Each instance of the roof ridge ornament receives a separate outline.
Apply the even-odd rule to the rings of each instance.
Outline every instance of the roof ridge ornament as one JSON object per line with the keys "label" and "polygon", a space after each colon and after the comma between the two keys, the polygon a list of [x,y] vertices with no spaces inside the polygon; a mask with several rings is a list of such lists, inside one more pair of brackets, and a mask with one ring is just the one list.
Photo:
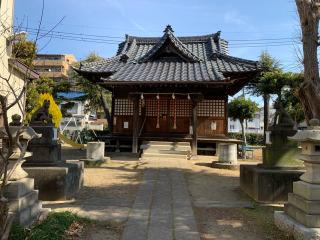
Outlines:
{"label": "roof ridge ornament", "polygon": [[168,24],[163,32],[166,33],[170,32],[173,33],[174,31],[172,28],[172,26]]}
{"label": "roof ridge ornament", "polygon": [[219,41],[221,36],[221,32],[219,29],[219,31],[215,33],[214,38],[215,41]]}

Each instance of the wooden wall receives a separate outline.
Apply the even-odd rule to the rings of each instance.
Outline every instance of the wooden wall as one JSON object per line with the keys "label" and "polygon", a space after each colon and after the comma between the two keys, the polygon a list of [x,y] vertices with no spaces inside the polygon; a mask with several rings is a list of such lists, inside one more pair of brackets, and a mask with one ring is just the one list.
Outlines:
{"label": "wooden wall", "polygon": [[[169,95],[167,98],[161,97],[159,113],[159,128],[157,128],[158,108],[158,101],[154,96],[142,100],[140,100],[139,111],[139,129],[145,120],[145,122],[142,133],[169,134],[189,134],[192,114],[192,107],[191,100],[188,100],[184,97],[183,99],[179,98],[174,100]],[[197,132],[199,137],[213,137],[217,135],[222,135],[227,133],[227,119],[226,98],[222,97],[219,98],[209,97],[206,98],[198,104],[198,125]],[[133,112],[133,105],[131,101],[122,97],[120,98],[114,99],[113,108],[113,133],[128,135],[132,134],[132,128],[133,124],[132,120]],[[176,128],[173,128],[174,124],[174,115],[176,118]]]}

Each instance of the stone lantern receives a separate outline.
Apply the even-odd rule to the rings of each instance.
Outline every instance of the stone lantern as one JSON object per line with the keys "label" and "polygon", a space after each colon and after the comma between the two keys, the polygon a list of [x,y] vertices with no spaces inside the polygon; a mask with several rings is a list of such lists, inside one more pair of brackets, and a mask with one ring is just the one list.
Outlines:
{"label": "stone lantern", "polygon": [[310,120],[310,128],[299,132],[294,136],[289,139],[299,142],[301,146],[301,150],[300,159],[303,161],[307,171],[301,176],[299,181],[293,183],[293,193],[289,193],[288,198],[288,202],[285,206],[285,212],[275,212],[275,222],[278,227],[291,233],[298,239],[320,239],[320,122],[316,119]]}
{"label": "stone lantern", "polygon": [[[13,154],[9,157],[8,172],[8,180],[13,181],[21,179],[26,177],[29,175],[22,169],[21,165],[26,161],[25,158],[32,156],[32,153],[27,151],[27,147],[30,140],[36,138],[40,138],[42,134],[37,134],[31,127],[21,126],[9,126],[9,130],[11,135],[13,139],[17,139],[16,144],[13,148]],[[8,136],[6,131],[4,128],[0,128],[0,138],[3,139],[3,149],[5,150],[8,143]]]}
{"label": "stone lantern", "polygon": [[[28,173],[20,166],[25,162],[25,157],[33,156],[31,152],[27,152],[27,148],[28,142],[32,139],[41,137],[41,134],[37,134],[31,127],[22,126],[16,125],[10,125],[9,128],[10,133],[15,143],[13,147],[13,152],[9,158],[7,173],[8,173],[8,181],[4,189],[4,196],[8,201],[9,212],[13,214],[14,218],[14,222],[23,226],[28,227],[32,225],[34,221],[41,217],[44,217],[51,210],[42,208],[42,204],[38,199],[38,190],[34,190],[34,179],[28,177]],[[0,128],[0,137],[2,140],[4,153],[6,153],[9,137],[6,130],[4,128]]]}
{"label": "stone lantern", "polygon": [[263,149],[263,159],[262,164],[255,165],[249,164],[241,164],[240,169],[240,188],[257,202],[270,203],[283,203],[287,201],[289,192],[292,192],[292,185],[294,181],[298,181],[300,176],[304,173],[304,169],[303,162],[298,159],[299,150],[298,147],[298,143],[289,140],[298,132],[295,128],[295,123],[279,102],[275,106],[276,110],[277,108],[274,124],[267,129],[270,130],[266,145]]}

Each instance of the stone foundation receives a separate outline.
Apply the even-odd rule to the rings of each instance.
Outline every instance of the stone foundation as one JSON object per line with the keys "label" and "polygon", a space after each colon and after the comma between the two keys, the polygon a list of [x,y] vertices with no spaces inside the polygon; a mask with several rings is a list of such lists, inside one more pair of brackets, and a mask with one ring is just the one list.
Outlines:
{"label": "stone foundation", "polygon": [[304,173],[304,170],[280,169],[267,169],[260,167],[256,165],[240,165],[240,186],[243,191],[256,201],[262,203],[285,203],[288,199],[288,193],[293,192],[293,182],[298,181],[300,176]]}
{"label": "stone foundation", "polygon": [[320,230],[317,228],[309,228],[301,224],[292,218],[290,217],[282,211],[275,211],[274,215],[275,225],[280,229],[285,232],[294,237],[294,239],[301,240],[320,240]]}
{"label": "stone foundation", "polygon": [[70,160],[63,164],[56,166],[43,166],[32,167],[28,166],[24,167],[24,169],[35,182],[35,188],[39,190],[39,199],[47,201],[67,200],[73,198],[83,185],[83,176],[84,166],[83,162],[75,160]]}

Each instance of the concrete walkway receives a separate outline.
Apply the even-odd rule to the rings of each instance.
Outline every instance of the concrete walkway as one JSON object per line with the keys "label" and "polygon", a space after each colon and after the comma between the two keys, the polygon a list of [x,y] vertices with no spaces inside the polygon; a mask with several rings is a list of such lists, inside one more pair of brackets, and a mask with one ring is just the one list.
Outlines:
{"label": "concrete walkway", "polygon": [[143,179],[127,222],[121,240],[128,240],[200,240],[188,191],[185,178],[182,171],[184,168],[188,167],[188,162],[185,160],[172,159],[168,160],[160,159],[154,159],[144,162],[146,168]]}

